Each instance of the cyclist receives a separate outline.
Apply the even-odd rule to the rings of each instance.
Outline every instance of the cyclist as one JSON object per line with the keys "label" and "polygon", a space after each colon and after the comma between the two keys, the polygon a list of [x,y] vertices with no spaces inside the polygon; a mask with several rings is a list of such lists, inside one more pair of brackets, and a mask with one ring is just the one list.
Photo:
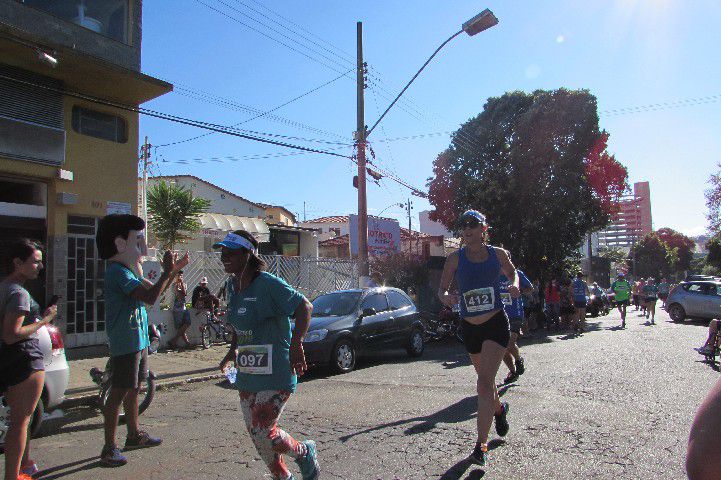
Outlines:
{"label": "cyclist", "polygon": [[625,328],[626,322],[626,311],[629,304],[629,300],[632,288],[631,285],[626,278],[624,272],[619,272],[617,275],[617,280],[613,282],[611,289],[614,293],[614,300],[621,316],[622,323],[621,324],[621,328]]}
{"label": "cyclist", "polygon": [[439,286],[438,295],[444,305],[451,307],[460,300],[447,292],[455,277],[461,297],[460,302],[462,320],[461,327],[465,346],[477,375],[478,408],[477,421],[477,440],[469,461],[485,466],[487,458],[487,440],[490,427],[495,416],[496,433],[505,437],[509,429],[507,418],[509,407],[506,402],[500,403],[494,379],[507,349],[510,338],[510,326],[500,296],[500,276],[502,272],[509,280],[508,292],[513,299],[520,296],[518,275],[505,250],[487,244],[488,225],[483,214],[475,210],[468,210],[462,214],[459,221],[465,247],[449,255],[445,263]]}
{"label": "cyclist", "polygon": [[[296,389],[297,375],[302,375],[307,369],[302,343],[310,322],[312,305],[306,298],[281,279],[264,271],[267,265],[257,254],[258,242],[246,231],[238,230],[227,234],[223,241],[212,246],[221,249],[221,258],[226,272],[233,275],[226,284],[228,299],[227,319],[234,329],[230,350],[219,366],[223,372],[234,363],[238,372],[234,384],[239,393],[241,407],[246,427],[261,458],[266,464],[274,479],[288,479],[292,477],[284,462],[283,455],[294,458],[299,467],[304,480],[316,480],[319,473],[315,441],[299,442],[278,427],[278,421],[285,405]],[[296,321],[291,333],[291,315]]]}
{"label": "cyclist", "polygon": [[718,348],[721,343],[721,335],[718,334],[719,330],[719,326],[721,325],[721,320],[714,319],[709,322],[708,337],[706,341],[702,347],[696,349],[700,354],[705,355],[711,355]]}

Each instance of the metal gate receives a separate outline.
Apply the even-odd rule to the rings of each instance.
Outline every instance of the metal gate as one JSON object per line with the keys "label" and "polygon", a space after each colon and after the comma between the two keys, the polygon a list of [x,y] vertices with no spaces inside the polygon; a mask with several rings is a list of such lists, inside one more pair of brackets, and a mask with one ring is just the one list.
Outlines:
{"label": "metal gate", "polygon": [[95,242],[95,236],[97,225],[97,219],[89,217],[68,216],[67,284],[65,296],[66,312],[66,334],[65,343],[68,348],[102,344],[106,342],[103,289],[105,261],[98,258]]}

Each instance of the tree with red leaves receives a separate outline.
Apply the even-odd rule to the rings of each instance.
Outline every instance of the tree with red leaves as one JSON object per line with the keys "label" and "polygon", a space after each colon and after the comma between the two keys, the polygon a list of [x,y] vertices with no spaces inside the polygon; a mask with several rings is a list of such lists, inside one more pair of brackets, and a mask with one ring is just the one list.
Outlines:
{"label": "tree with red leaves", "polygon": [[629,189],[628,182],[628,172],[625,166],[618,162],[615,157],[607,152],[607,145],[609,134],[602,130],[585,160],[585,169],[586,179],[595,198],[599,201],[601,208],[606,214],[611,215],[617,211],[621,196]]}
{"label": "tree with red leaves", "polygon": [[455,200],[455,195],[461,183],[459,180],[457,171],[453,169],[453,164],[451,160],[451,156],[448,151],[444,151],[437,156],[433,163],[433,168],[434,178],[428,184],[429,190],[428,197],[431,204],[435,206],[435,210],[431,211],[429,215],[430,219],[441,223],[448,227],[453,225],[462,212],[459,209],[458,204]]}
{"label": "tree with red leaves", "polygon": [[695,246],[695,242],[691,239],[681,233],[670,228],[663,228],[656,231],[657,236],[666,244],[669,250],[677,249],[678,259],[678,263],[676,266],[677,271],[684,271],[689,269],[693,257],[693,253]]}

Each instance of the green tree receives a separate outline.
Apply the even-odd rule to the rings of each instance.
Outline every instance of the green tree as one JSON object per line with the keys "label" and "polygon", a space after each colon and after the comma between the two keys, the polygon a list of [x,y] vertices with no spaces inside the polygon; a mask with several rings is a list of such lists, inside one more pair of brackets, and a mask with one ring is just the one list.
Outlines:
{"label": "green tree", "polygon": [[712,187],[705,191],[706,205],[708,209],[707,218],[709,221],[709,230],[714,234],[721,232],[721,162],[716,166],[719,167],[719,171],[711,175],[708,182]]}
{"label": "green tree", "polygon": [[628,260],[628,254],[625,250],[618,248],[613,248],[603,247],[599,249],[599,256],[608,259],[611,263],[611,267],[612,271],[617,271],[622,265],[625,271]]}
{"label": "green tree", "polygon": [[171,183],[167,183],[163,180],[148,189],[148,207],[149,225],[152,233],[160,242],[163,249],[174,249],[177,244],[193,238],[192,234],[197,233],[201,227],[199,216],[208,210],[211,201],[201,198],[194,198],[191,191],[182,186]]}
{"label": "green tree", "polygon": [[721,271],[721,233],[717,233],[706,243],[706,247],[708,251],[708,254],[706,258],[706,264],[711,266]]}
{"label": "green tree", "polygon": [[643,237],[632,249],[632,257],[635,261],[635,274],[640,277],[647,277],[652,276],[657,279],[667,275],[671,272],[672,267],[672,263],[676,254],[671,250],[670,252],[667,246],[656,233],[650,233]]}
{"label": "green tree", "polygon": [[600,137],[596,100],[588,91],[559,89],[554,91],[512,92],[487,100],[482,113],[466,122],[454,133],[451,145],[434,160],[434,177],[429,179],[429,200],[435,207],[432,217],[452,229],[458,227],[453,224],[459,213],[468,208],[478,209],[488,215],[492,243],[503,245],[512,252],[514,261],[533,277],[546,277],[548,273],[562,268],[565,259],[581,246],[585,233],[605,226],[609,219],[586,180],[587,158]]}

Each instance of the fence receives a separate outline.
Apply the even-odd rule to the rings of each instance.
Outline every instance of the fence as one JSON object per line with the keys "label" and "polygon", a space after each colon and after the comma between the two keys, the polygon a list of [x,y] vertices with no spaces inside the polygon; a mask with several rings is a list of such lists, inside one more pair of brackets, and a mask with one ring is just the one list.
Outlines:
{"label": "fence", "polygon": [[[268,265],[267,271],[283,279],[289,284],[311,300],[320,294],[336,290],[357,288],[359,283],[359,272],[356,262],[352,260],[329,258],[288,257],[272,255],[259,255]],[[189,264],[184,270],[184,279],[190,292],[200,282],[201,277],[207,277],[210,291],[216,293],[228,277],[220,260],[220,252],[192,252]]]}

